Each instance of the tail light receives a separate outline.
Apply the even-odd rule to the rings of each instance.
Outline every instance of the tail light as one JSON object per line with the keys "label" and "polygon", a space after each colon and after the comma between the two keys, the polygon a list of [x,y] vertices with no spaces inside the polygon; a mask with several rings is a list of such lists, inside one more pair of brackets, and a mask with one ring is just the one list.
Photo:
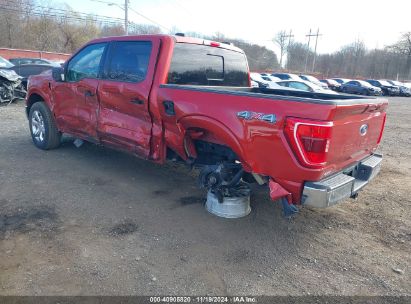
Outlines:
{"label": "tail light", "polygon": [[384,113],[383,123],[382,124],[380,132],[378,139],[377,144],[380,144],[382,137],[385,126],[386,118],[386,113]]}
{"label": "tail light", "polygon": [[295,118],[289,118],[286,120],[285,133],[290,144],[302,164],[308,167],[319,168],[326,165],[333,124],[332,122],[319,122]]}

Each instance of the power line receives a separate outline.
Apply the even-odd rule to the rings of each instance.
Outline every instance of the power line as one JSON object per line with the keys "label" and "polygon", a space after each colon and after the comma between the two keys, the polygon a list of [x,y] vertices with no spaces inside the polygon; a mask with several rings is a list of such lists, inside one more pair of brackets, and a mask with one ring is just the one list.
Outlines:
{"label": "power line", "polygon": [[[4,5],[0,5],[0,10],[16,13],[21,13],[34,16],[43,17],[47,17],[56,19],[78,21],[91,21],[112,26],[116,26],[123,23],[125,21],[122,19],[105,16],[89,14],[62,9],[55,8],[51,8],[39,5],[28,7],[22,9],[15,6],[10,5],[11,1],[7,0],[3,0],[6,2],[9,2]],[[138,25],[134,23],[130,22],[129,24],[135,30]],[[150,21],[153,22],[153,20]]]}
{"label": "power line", "polygon": [[7,6],[1,6],[0,4],[0,9],[4,11],[16,13],[23,13],[28,15],[42,17],[46,17],[63,20],[71,20],[76,21],[91,22],[89,21],[95,22],[113,25],[117,25],[121,23],[121,19],[114,19],[102,18],[96,15],[80,16],[73,14],[67,14],[68,12],[55,11],[53,12],[45,12],[41,10],[37,9],[33,9],[29,11],[27,9],[26,11],[19,9]]}
{"label": "power line", "polygon": [[[103,3],[109,5],[113,5],[117,6],[121,8],[126,12],[126,17],[129,9],[131,11],[133,12],[141,17],[154,24],[168,31],[171,30],[154,20],[137,11],[137,10],[133,8],[128,4],[128,0],[125,0],[125,5],[123,6],[115,2],[111,2],[100,0],[90,0],[93,1]],[[126,24],[128,23],[128,20],[125,20]]]}
{"label": "power line", "polygon": [[170,29],[151,19],[145,16],[137,11],[131,7],[129,7],[130,10],[136,14],[140,16],[154,24],[155,24],[160,27],[168,31],[170,31]]}
{"label": "power line", "polygon": [[[39,5],[27,6],[24,7],[23,11],[20,10],[20,7],[12,6],[9,5],[11,4],[15,5],[16,3],[12,0],[3,0],[4,2],[8,2],[7,7],[8,8],[12,9],[17,10],[20,12],[27,13],[35,12],[47,14],[53,14],[60,15],[64,14],[63,17],[65,17],[68,15],[72,16],[76,14],[76,17],[85,18],[90,18],[90,16],[92,16],[100,20],[117,21],[122,21],[122,19],[112,17],[86,13],[78,12],[70,10],[57,8],[53,8],[46,6]],[[3,5],[4,7],[4,4],[0,4]],[[47,12],[44,11],[47,10]]]}

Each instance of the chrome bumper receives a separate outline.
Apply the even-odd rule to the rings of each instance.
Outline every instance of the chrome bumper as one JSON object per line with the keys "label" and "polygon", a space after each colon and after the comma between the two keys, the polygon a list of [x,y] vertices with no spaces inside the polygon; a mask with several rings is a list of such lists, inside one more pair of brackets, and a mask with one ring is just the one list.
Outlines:
{"label": "chrome bumper", "polygon": [[374,154],[359,162],[358,164],[347,169],[333,176],[317,182],[305,182],[302,197],[302,204],[305,205],[320,208],[328,207],[334,205],[340,201],[356,195],[358,191],[368,184],[379,172],[381,168],[382,155]]}

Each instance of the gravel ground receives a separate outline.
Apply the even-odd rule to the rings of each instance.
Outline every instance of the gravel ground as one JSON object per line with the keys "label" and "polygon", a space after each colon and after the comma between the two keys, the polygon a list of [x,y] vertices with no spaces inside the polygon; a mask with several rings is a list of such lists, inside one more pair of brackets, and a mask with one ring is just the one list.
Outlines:
{"label": "gravel ground", "polygon": [[359,196],[357,200],[350,200],[326,210],[304,209],[291,221],[282,218],[280,203],[270,202],[267,188],[255,188],[252,197],[252,213],[245,218],[234,220],[222,219],[207,213],[203,205],[205,192],[197,188],[196,176],[183,166],[173,165],[160,166],[114,151],[88,144],[76,149],[70,140],[66,140],[60,149],[45,152],[37,149],[32,145],[22,103],[0,108],[0,295],[135,295],[182,294],[251,295],[411,295],[411,245],[410,191],[411,187],[411,98],[391,98],[388,121],[381,149],[385,156],[381,173]]}

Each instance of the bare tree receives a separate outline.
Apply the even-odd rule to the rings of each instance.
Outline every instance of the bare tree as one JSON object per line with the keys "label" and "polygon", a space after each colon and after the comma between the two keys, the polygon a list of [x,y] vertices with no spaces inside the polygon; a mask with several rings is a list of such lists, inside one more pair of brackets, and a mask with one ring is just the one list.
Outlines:
{"label": "bare tree", "polygon": [[282,67],[283,59],[287,49],[287,43],[288,39],[287,38],[287,34],[285,30],[280,30],[282,31],[277,32],[274,38],[273,37],[273,42],[279,47],[280,51],[280,60],[279,64],[281,68]]}
{"label": "bare tree", "polygon": [[399,41],[396,43],[387,48],[395,52],[404,56],[405,56],[405,64],[403,73],[406,78],[411,79],[411,31],[402,34]]}

